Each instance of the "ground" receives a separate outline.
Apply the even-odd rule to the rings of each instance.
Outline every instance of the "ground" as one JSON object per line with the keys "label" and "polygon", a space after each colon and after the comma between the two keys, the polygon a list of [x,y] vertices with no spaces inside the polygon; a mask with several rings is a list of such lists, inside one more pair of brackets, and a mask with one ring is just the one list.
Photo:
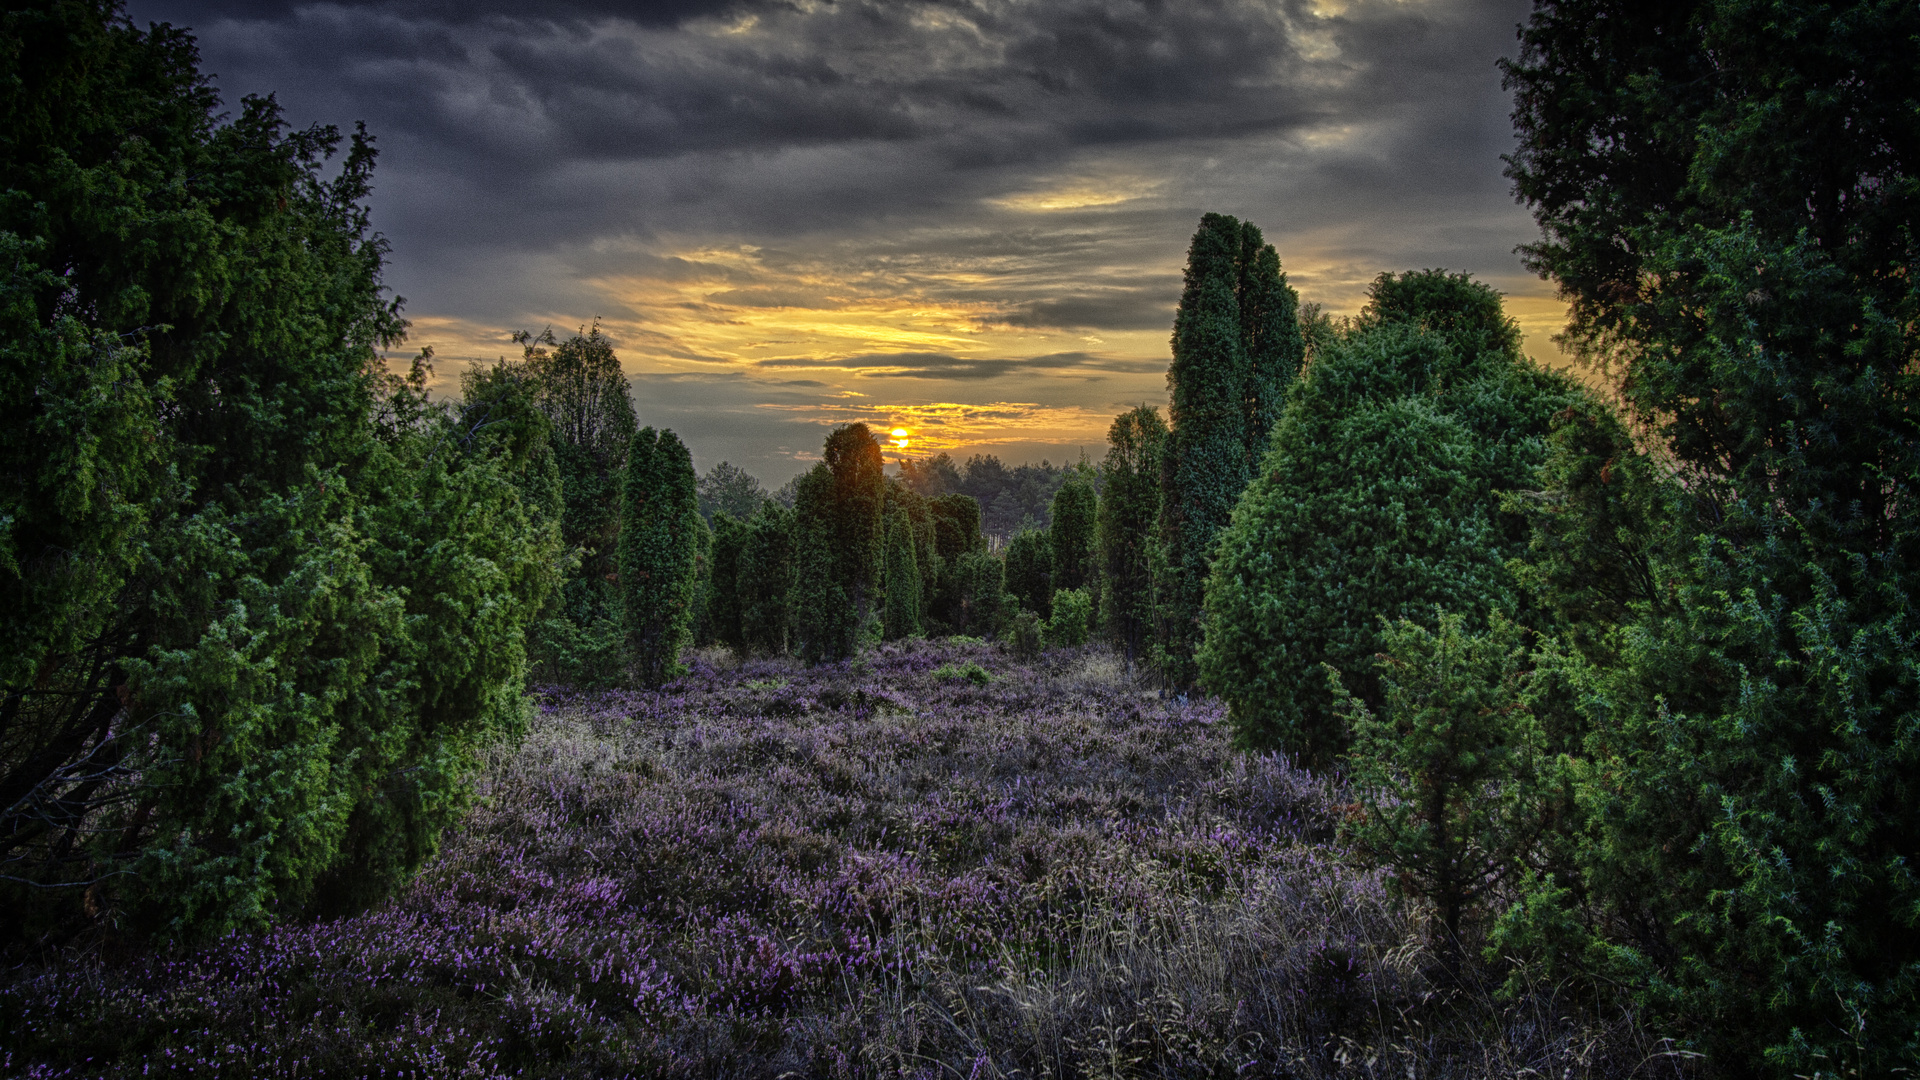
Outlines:
{"label": "ground", "polygon": [[1217,702],[1166,697],[1137,687],[1111,653],[1093,646],[1020,662],[988,645],[907,642],[824,668],[703,653],[686,678],[658,692],[543,692],[526,740],[494,752],[473,811],[405,894],[353,919],[287,924],[190,949],[107,957],[70,952],[14,968],[0,987],[0,1073],[34,1075],[441,1076],[1358,1076],[1673,1075],[1676,1062],[1625,1016],[1540,993],[1501,997],[1490,980],[1442,977],[1422,937],[1426,921],[1336,841],[1342,791],[1278,757],[1236,752]]}

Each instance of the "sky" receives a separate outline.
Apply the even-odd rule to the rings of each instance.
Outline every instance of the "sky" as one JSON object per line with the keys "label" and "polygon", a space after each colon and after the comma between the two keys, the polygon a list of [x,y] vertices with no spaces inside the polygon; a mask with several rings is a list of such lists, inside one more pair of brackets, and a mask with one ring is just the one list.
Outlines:
{"label": "sky", "polygon": [[466,366],[518,355],[514,330],[573,332],[596,321],[615,342],[642,424],[677,430],[703,471],[726,459],[776,486],[817,460],[826,431],[853,420],[907,433],[887,456],[992,453],[1011,463],[1101,457],[1112,416],[1142,403],[1164,405],[1171,324],[1187,245],[1203,212],[1229,213],[1260,226],[1303,301],[1351,315],[1377,273],[1435,267],[1468,271],[1504,293],[1534,358],[1556,365],[1564,307],[1513,251],[1538,233],[1501,172],[1514,138],[1496,60],[1512,54],[1525,0],[823,0],[344,0],[128,0],[132,19],[189,27],[225,100],[273,92],[294,125],[366,123],[380,150],[372,219],[393,246],[385,282],[406,301],[411,348],[433,347],[437,388],[450,393]]}

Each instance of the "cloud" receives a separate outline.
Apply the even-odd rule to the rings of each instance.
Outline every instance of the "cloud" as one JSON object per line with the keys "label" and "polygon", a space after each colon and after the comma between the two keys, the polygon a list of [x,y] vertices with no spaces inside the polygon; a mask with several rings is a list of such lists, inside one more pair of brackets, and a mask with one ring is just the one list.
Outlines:
{"label": "cloud", "polygon": [[[395,245],[387,280],[408,300],[418,339],[450,358],[492,359],[509,328],[574,327],[603,316],[633,376],[655,378],[697,451],[706,438],[740,462],[763,423],[767,447],[800,445],[748,397],[793,375],[776,393],[897,400],[899,387],[960,401],[1019,397],[1051,409],[1080,394],[1089,409],[1159,397],[1185,247],[1200,212],[1219,209],[1260,223],[1304,298],[1349,311],[1378,271],[1443,265],[1496,279],[1527,311],[1530,344],[1545,342],[1554,303],[1511,253],[1535,234],[1499,172],[1512,135],[1495,67],[1527,0],[565,0],[537,5],[495,0],[128,0],[131,17],[193,26],[223,95],[275,91],[295,123],[367,121],[380,143],[374,220]],[[732,382],[674,382],[699,370]]]}

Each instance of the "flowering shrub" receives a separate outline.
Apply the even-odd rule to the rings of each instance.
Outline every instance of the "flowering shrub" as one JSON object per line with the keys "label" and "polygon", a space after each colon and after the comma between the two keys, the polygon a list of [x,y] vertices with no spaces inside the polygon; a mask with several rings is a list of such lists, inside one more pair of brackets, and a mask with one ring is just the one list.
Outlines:
{"label": "flowering shrub", "polygon": [[[1332,841],[1341,794],[1280,758],[1232,752],[1219,705],[1139,692],[1104,650],[1059,650],[1019,663],[985,645],[907,641],[821,668],[757,660],[720,668],[696,655],[687,675],[657,691],[548,692],[526,742],[489,762],[477,806],[408,890],[357,917],[231,936],[205,948],[126,957],[68,955],[13,967],[0,988],[0,1074],[46,1076],[727,1076],[1284,1075],[1629,1074],[1649,1059],[1632,1027],[1584,1019],[1546,998],[1503,1006],[1430,979],[1419,926],[1384,892],[1378,871],[1354,865]],[[988,684],[938,674],[971,667],[993,671]]]}

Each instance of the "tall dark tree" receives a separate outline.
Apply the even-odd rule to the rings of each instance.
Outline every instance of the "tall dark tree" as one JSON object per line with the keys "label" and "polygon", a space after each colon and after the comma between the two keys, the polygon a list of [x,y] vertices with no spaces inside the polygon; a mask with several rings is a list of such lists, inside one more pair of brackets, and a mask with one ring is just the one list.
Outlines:
{"label": "tall dark tree", "polygon": [[884,573],[885,600],[883,614],[883,633],[888,640],[896,640],[918,634],[921,629],[922,583],[912,521],[904,506],[895,506],[887,515]]}
{"label": "tall dark tree", "polygon": [[1172,340],[1173,361],[1168,372],[1170,429],[1162,459],[1160,536],[1161,568],[1156,578],[1157,652],[1163,678],[1175,686],[1190,686],[1197,674],[1193,658],[1200,641],[1202,596],[1213,544],[1259,462],[1288,385],[1299,370],[1304,348],[1296,316],[1297,298],[1282,276],[1278,258],[1256,228],[1225,215],[1206,214],[1192,240]]}
{"label": "tall dark tree", "polygon": [[520,728],[524,629],[555,583],[559,535],[548,429],[519,378],[480,372],[462,409],[427,401],[425,356],[404,379],[389,376],[378,350],[398,345],[406,326],[380,286],[387,245],[369,226],[373,142],[322,126],[291,132],[272,99],[244,98],[230,118],[197,66],[193,38],[168,26],[135,29],[115,2],[12,3],[0,17],[0,250],[0,642],[0,935],[56,941],[88,925],[183,940],[310,910],[342,910],[380,895],[425,858],[468,801],[468,778],[485,741]]}
{"label": "tall dark tree", "polygon": [[1130,663],[1136,662],[1152,639],[1152,564],[1150,552],[1159,515],[1161,454],[1167,430],[1156,409],[1143,405],[1116,418],[1108,432],[1109,450],[1103,465],[1104,489],[1100,498],[1096,528],[1096,552],[1103,589],[1099,612],[1106,637],[1122,650]]}
{"label": "tall dark tree", "polygon": [[837,529],[844,519],[836,476],[824,461],[799,478],[793,515],[793,577],[789,603],[791,636],[797,653],[810,664],[849,658],[855,653],[865,621],[855,606],[846,584],[844,542]]}
{"label": "tall dark tree", "polygon": [[794,579],[795,512],[769,499],[745,524],[737,572],[737,595],[742,637],[746,650],[766,655],[783,655],[789,648],[790,602]]}
{"label": "tall dark tree", "polygon": [[1052,499],[1049,530],[1054,589],[1091,589],[1098,579],[1094,547],[1098,500],[1093,481],[1092,469],[1083,462],[1082,467],[1074,470]]}
{"label": "tall dark tree", "polygon": [[707,610],[714,640],[738,652],[747,650],[742,609],[742,561],[749,534],[749,526],[721,509],[713,515],[711,526],[712,532],[710,587]]}
{"label": "tall dark tree", "polygon": [[1647,1003],[1694,1030],[1698,1046],[1729,1074],[1884,1073],[1916,1066],[1920,975],[1920,792],[1915,789],[1920,682],[1912,674],[1920,469],[1920,295],[1912,272],[1920,243],[1919,8],[1909,3],[1782,4],[1721,0],[1654,6],[1593,2],[1539,3],[1506,72],[1521,142],[1508,172],[1544,230],[1527,257],[1571,302],[1568,343],[1610,366],[1635,420],[1664,437],[1689,498],[1672,517],[1684,556],[1653,569],[1666,608],[1633,610],[1618,658],[1576,672],[1594,731],[1584,888],[1607,917],[1592,928],[1641,965],[1632,973]]}
{"label": "tall dark tree", "polygon": [[864,422],[836,428],[827,438],[822,457],[833,478],[831,534],[833,538],[835,577],[852,604],[859,626],[877,614],[883,558],[885,481],[883,460],[878,443]]}
{"label": "tall dark tree", "polygon": [[1035,612],[1043,621],[1050,617],[1053,588],[1052,548],[1046,532],[1025,528],[1014,535],[1004,551],[1005,589],[1022,608]]}
{"label": "tall dark tree", "polygon": [[637,433],[629,447],[622,505],[622,527],[619,538],[619,582],[624,602],[625,630],[631,671],[643,685],[657,687],[680,673],[679,654],[691,641],[695,611],[700,523],[691,454],[672,431],[647,428]]}

